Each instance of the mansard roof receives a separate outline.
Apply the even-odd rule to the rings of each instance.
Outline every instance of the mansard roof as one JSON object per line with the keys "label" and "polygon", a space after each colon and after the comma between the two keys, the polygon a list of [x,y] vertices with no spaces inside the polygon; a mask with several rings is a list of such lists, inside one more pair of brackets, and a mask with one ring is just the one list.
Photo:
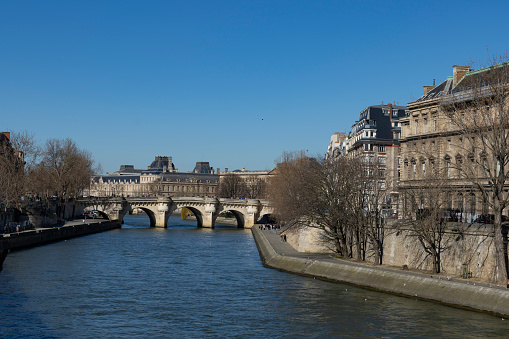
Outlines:
{"label": "mansard roof", "polygon": [[449,93],[450,89],[452,85],[452,77],[447,79],[431,90],[429,92],[413,102],[420,102],[438,98],[442,96],[445,93]]}
{"label": "mansard roof", "polygon": [[[397,121],[405,116],[407,107],[405,106],[392,106],[393,114],[388,116],[385,112],[386,112],[392,108],[388,105],[374,105],[368,107],[361,112],[359,121],[357,123],[364,121],[374,121],[375,123],[371,125],[368,123],[361,125],[357,132],[364,130],[372,130],[376,131],[376,138],[366,138],[362,137],[361,140],[372,143],[373,141],[378,142],[382,141],[389,142],[393,142],[394,138],[393,133],[395,129],[399,129],[399,127],[393,127],[391,122]],[[394,111],[396,111],[397,115],[394,115]]]}
{"label": "mansard roof", "polygon": [[209,163],[210,162],[196,162],[195,168],[194,168],[193,172],[196,173],[210,174],[213,169],[211,167]]}
{"label": "mansard roof", "polygon": [[444,95],[461,93],[472,89],[487,86],[496,82],[507,83],[509,82],[509,62],[505,62],[500,64],[475,70],[468,71],[464,77],[459,80],[457,84],[453,87],[453,77],[451,76],[447,77],[447,79],[413,102],[416,103],[439,98]]}

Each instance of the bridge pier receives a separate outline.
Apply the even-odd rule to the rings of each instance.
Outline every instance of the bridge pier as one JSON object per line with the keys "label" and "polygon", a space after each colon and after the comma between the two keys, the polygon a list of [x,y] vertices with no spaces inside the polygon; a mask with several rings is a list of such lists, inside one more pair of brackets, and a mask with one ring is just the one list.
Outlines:
{"label": "bridge pier", "polygon": [[157,212],[153,214],[155,214],[155,227],[161,227],[165,228],[167,227],[167,223],[169,216],[169,206],[170,206],[172,202],[170,198],[160,197],[157,200]]}
{"label": "bridge pier", "polygon": [[213,228],[214,228],[215,224],[216,215],[218,200],[214,198],[208,198],[205,200],[205,204],[204,213],[202,213],[202,227]]}
{"label": "bridge pier", "polygon": [[249,200],[245,203],[248,205],[247,208],[247,213],[244,218],[244,228],[252,228],[255,224],[258,218],[259,214],[259,209],[260,201],[258,200]]}

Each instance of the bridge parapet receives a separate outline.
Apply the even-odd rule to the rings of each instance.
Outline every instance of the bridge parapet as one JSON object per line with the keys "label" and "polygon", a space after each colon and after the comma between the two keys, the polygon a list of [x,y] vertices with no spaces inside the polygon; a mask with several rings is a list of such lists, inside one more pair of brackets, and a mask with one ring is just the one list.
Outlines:
{"label": "bridge parapet", "polygon": [[[137,197],[93,198],[81,199],[77,201],[79,206],[83,207],[82,210],[89,209],[97,210],[105,215],[111,220],[122,220],[126,213],[134,208],[139,208],[145,211],[150,218],[151,226],[162,227],[167,227],[167,222],[169,217],[175,210],[185,207],[192,211],[197,218],[198,226],[209,227],[214,227],[215,222],[220,213],[228,211],[232,212],[236,217],[238,227],[252,227],[261,216],[272,213],[272,209],[267,200],[250,199],[246,200],[242,199],[234,199],[195,197]],[[78,208],[76,213],[80,213]]]}

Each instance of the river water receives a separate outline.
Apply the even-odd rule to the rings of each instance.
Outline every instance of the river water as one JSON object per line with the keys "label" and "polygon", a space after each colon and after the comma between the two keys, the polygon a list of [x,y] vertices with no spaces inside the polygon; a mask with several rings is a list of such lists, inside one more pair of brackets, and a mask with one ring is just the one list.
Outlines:
{"label": "river water", "polygon": [[509,335],[509,320],[489,315],[371,291],[351,286],[327,282],[281,272],[263,267],[250,231],[228,227],[218,227],[214,229],[197,229],[195,223],[171,216],[168,229],[150,228],[147,216],[127,216],[121,229],[96,234],[11,253],[7,258],[0,276],[0,337],[65,338],[129,337],[182,338],[222,337],[251,338],[409,337],[472,337],[503,337]]}

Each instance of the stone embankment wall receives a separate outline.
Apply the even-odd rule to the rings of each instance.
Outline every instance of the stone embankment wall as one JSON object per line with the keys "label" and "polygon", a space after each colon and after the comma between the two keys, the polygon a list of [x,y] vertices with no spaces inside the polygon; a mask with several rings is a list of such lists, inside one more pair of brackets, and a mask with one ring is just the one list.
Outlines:
{"label": "stone embankment wall", "polygon": [[101,232],[121,227],[120,221],[99,221],[94,223],[71,225],[67,225],[51,228],[40,229],[9,234],[4,235],[1,239],[0,250],[10,250],[39,245],[85,235]]}
{"label": "stone embankment wall", "polygon": [[509,291],[505,288],[486,286],[477,286],[458,281],[450,281],[414,273],[387,269],[337,260],[316,260],[299,257],[280,255],[274,250],[259,228],[253,227],[252,231],[264,266],[292,273],[356,285],[407,296],[444,303],[456,306],[485,311],[509,317]]}
{"label": "stone embankment wall", "polygon": [[[493,230],[492,225],[480,224],[455,224],[451,223],[449,229],[445,232],[442,242],[443,251],[441,257],[442,273],[452,276],[463,276],[465,269],[468,276],[490,282],[495,280],[495,264]],[[432,258],[424,250],[418,239],[408,226],[398,225],[394,222],[388,224],[385,231],[383,264],[400,267],[405,265],[410,269],[432,271]],[[320,239],[320,231],[314,228],[304,228],[298,230],[288,231],[287,236],[288,241],[294,248],[300,252],[320,253],[331,252]],[[373,262],[374,258],[373,251],[369,250],[365,259],[369,262]]]}

